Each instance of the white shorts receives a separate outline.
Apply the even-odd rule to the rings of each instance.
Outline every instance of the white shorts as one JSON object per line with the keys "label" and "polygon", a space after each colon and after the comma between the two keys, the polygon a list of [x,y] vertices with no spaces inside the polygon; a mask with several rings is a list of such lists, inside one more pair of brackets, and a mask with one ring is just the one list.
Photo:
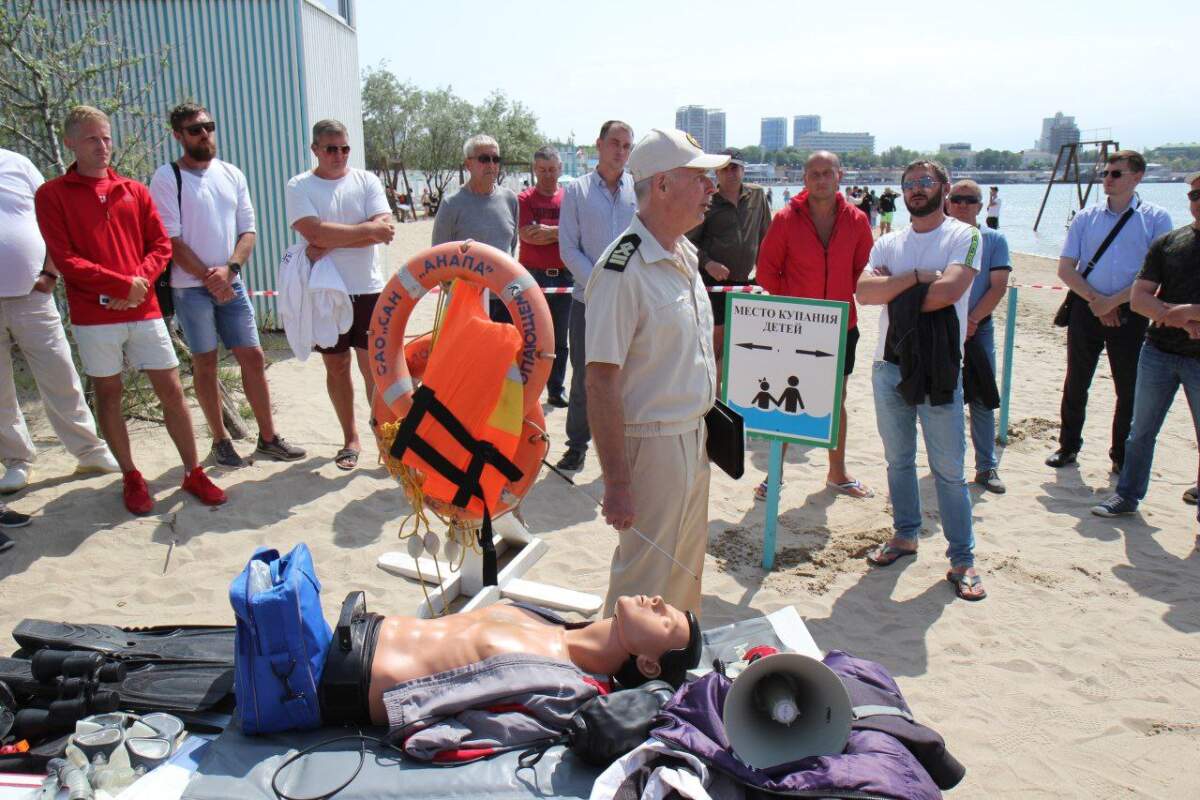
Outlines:
{"label": "white shorts", "polygon": [[73,332],[84,371],[90,377],[105,377],[121,374],[126,358],[133,368],[140,370],[154,370],[178,367],[178,361],[166,326],[162,318],[125,323],[73,326]]}

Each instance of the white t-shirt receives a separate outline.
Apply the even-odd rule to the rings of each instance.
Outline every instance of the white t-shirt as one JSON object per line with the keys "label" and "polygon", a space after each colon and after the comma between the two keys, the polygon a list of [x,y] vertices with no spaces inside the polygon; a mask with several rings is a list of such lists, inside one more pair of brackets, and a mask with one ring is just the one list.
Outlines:
{"label": "white t-shirt", "polygon": [[[160,165],[150,181],[150,191],[168,236],[182,239],[205,266],[225,265],[232,257],[237,239],[241,234],[255,231],[255,216],[244,174],[235,166],[214,158],[206,169],[197,171],[180,166],[182,185],[181,197],[177,197],[177,185],[171,164]],[[171,287],[185,288],[204,286],[203,281],[176,265],[171,272]]]}
{"label": "white t-shirt", "polygon": [[988,203],[986,216],[999,218],[1002,201],[1000,197],[996,196],[994,199],[990,199]]}
{"label": "white t-shirt", "polygon": [[0,149],[0,297],[21,297],[29,294],[44,264],[46,249],[37,224],[34,206],[34,193],[43,182],[43,178],[31,161],[24,156],[6,149]]}
{"label": "white t-shirt", "polygon": [[[979,229],[948,217],[937,229],[919,234],[909,226],[879,238],[873,245],[866,270],[874,275],[877,267],[887,267],[891,274],[898,275],[920,269],[944,270],[952,264],[961,264],[978,274],[982,253],[982,241]],[[969,282],[954,305],[959,321],[960,351],[966,337],[970,286]],[[881,309],[878,339],[873,360],[882,360],[888,329],[888,308],[886,304]]]}
{"label": "white t-shirt", "polygon": [[[286,187],[286,212],[289,226],[306,217],[315,217],[322,221],[351,225],[363,223],[380,214],[391,213],[381,182],[375,175],[365,170],[351,168],[347,175],[335,180],[321,179],[312,170],[292,178]],[[352,295],[378,293],[384,286],[381,261],[382,257],[378,244],[366,247],[333,249],[329,255],[342,278],[348,293]]]}

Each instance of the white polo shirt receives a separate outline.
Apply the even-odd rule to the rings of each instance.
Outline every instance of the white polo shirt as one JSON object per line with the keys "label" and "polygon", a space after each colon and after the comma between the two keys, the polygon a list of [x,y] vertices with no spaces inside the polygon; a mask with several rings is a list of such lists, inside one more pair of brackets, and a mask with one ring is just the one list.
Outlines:
{"label": "white polo shirt", "polygon": [[28,158],[15,152],[0,148],[0,297],[23,297],[31,292],[44,263],[46,251],[37,223],[34,205],[34,193],[43,182],[42,176]]}
{"label": "white polo shirt", "polygon": [[712,343],[713,321],[711,306],[699,275],[696,248],[682,235],[671,252],[663,248],[635,214],[628,229],[604,251],[590,275],[585,292],[587,312],[585,350],[588,363],[606,363],[621,366],[623,406],[627,436],[667,435],[693,429],[716,402],[716,361]]}

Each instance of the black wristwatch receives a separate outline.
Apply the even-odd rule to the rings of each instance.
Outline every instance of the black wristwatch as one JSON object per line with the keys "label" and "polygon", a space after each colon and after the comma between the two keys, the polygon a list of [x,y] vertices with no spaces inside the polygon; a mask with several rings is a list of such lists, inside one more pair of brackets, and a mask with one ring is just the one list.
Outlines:
{"label": "black wristwatch", "polygon": [[229,261],[227,265],[231,272],[236,276],[240,276],[242,268],[242,266],[240,263],[233,261]]}

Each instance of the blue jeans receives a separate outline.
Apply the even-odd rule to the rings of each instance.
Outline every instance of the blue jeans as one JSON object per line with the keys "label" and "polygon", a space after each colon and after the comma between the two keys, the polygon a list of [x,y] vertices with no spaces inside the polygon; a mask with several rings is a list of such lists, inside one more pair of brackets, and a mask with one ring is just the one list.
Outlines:
{"label": "blue jeans", "polygon": [[885,361],[874,361],[872,378],[877,424],[884,447],[895,537],[909,541],[915,547],[921,530],[922,512],[916,468],[918,419],[923,433],[930,468],[934,478],[943,531],[949,544],[946,553],[953,567],[971,567],[974,563],[973,550],[974,544],[970,498],[964,475],[965,446],[964,409],[961,382],[951,403],[934,406],[925,403],[915,406],[909,405],[897,389],[901,376],[899,366]]}
{"label": "blue jeans", "polygon": [[1117,495],[1136,503],[1143,499],[1147,492],[1156,439],[1179,386],[1183,385],[1197,435],[1200,441],[1200,359],[1165,353],[1147,341],[1142,348],[1138,364],[1132,426],[1125,445],[1125,458],[1117,488]]}
{"label": "blue jeans", "polygon": [[234,298],[224,303],[218,302],[205,287],[172,288],[172,292],[175,305],[175,316],[181,327],[185,341],[193,353],[207,353],[218,349],[218,339],[230,350],[239,347],[256,347],[260,345],[253,307],[245,292],[244,284],[239,280],[233,284]]}
{"label": "blue jeans", "polygon": [[[998,468],[995,443],[996,437],[996,427],[995,410],[975,401],[970,404],[970,427],[975,459],[975,472],[979,473]],[[993,322],[990,318],[978,326],[973,338],[984,348],[994,375],[996,366],[995,353],[995,339]]]}

